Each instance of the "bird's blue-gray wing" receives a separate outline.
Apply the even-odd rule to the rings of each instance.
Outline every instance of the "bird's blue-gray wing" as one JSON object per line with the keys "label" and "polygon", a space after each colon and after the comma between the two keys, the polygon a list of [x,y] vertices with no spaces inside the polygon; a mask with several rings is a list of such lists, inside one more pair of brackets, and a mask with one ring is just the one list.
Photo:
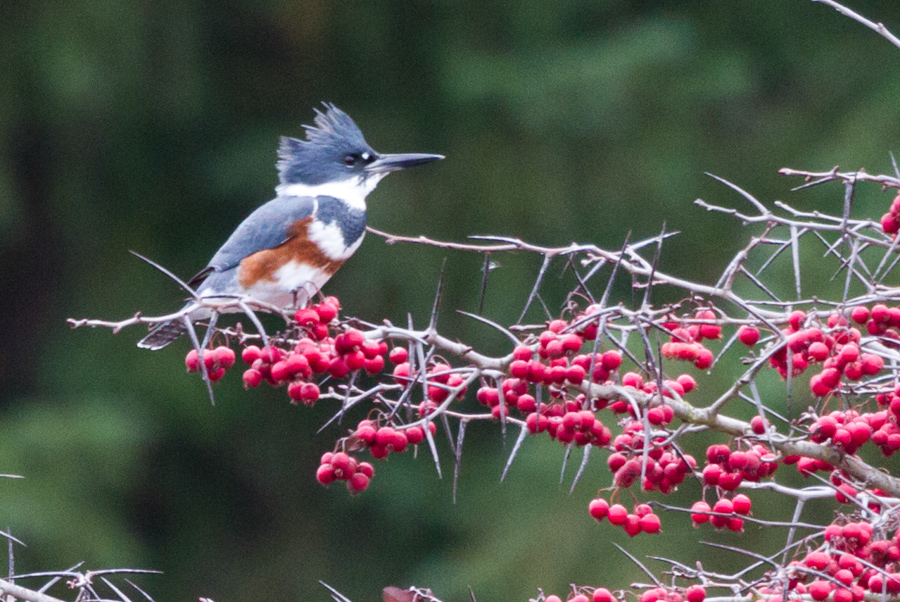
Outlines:
{"label": "bird's blue-gray wing", "polygon": [[296,222],[312,215],[316,207],[316,202],[313,197],[279,196],[258,208],[242,222],[213,257],[206,268],[199,273],[188,283],[193,287],[200,283],[213,272],[224,272],[236,268],[243,259],[257,252],[278,247],[287,241],[291,236],[291,226]]}

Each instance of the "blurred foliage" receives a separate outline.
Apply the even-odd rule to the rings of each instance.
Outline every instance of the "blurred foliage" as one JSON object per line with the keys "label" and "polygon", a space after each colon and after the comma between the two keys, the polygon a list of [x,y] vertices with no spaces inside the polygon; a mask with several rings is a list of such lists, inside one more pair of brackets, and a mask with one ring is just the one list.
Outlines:
{"label": "blurred foliage", "polygon": [[[352,114],[377,150],[443,152],[446,162],[389,178],[370,198],[370,224],[386,231],[450,239],[491,232],[560,247],[574,240],[618,247],[627,235],[648,237],[664,227],[683,232],[664,248],[663,268],[695,279],[714,278],[745,235],[734,221],[692,207],[695,197],[739,206],[739,197],[702,174],[722,175],[767,202],[781,197],[801,207],[838,212],[843,192],[837,187],[788,192],[797,183],[775,175],[779,167],[890,170],[888,153],[900,133],[900,52],[860,25],[814,3],[752,0],[634,3],[621,0],[525,0],[515,3],[433,0],[369,2],[268,0],[123,2],[119,0],[8,0],[0,7],[0,318],[8,342],[0,351],[0,471],[27,477],[0,482],[0,522],[30,545],[17,550],[18,570],[61,569],[83,559],[92,568],[127,565],[166,571],[138,581],[160,600],[327,599],[320,578],[361,602],[372,601],[386,584],[431,586],[446,600],[463,600],[470,584],[480,600],[523,600],[539,587],[561,594],[569,581],[622,586],[641,576],[610,544],[623,534],[592,523],[584,510],[593,490],[610,482],[602,461],[595,461],[573,495],[557,485],[562,450],[548,442],[530,442],[503,485],[497,479],[512,444],[487,427],[469,433],[457,503],[451,503],[452,479],[437,480],[429,458],[404,456],[379,465],[374,487],[359,499],[319,487],[312,479],[318,455],[330,447],[339,427],[315,434],[329,410],[289,408],[281,391],[243,391],[231,377],[218,386],[218,405],[210,407],[200,381],[181,374],[182,344],[153,355],[132,346],[140,333],[68,332],[65,317],[116,317],[174,309],[181,295],[175,286],[126,251],[133,248],[186,277],[199,270],[243,216],[272,195],[276,136],[299,134],[320,100],[332,101]],[[388,245],[373,235],[326,289],[340,296],[349,314],[375,320],[426,319],[443,259],[449,265],[441,328],[453,337],[492,345],[495,335],[452,311],[477,307],[481,258],[431,249]],[[484,308],[501,323],[516,320],[540,262],[534,256],[498,256]],[[664,535],[627,542],[634,553],[705,557],[723,571],[741,559],[705,552],[683,517],[664,516]],[[856,0],[852,7],[900,32],[893,0]],[[888,204],[888,196],[868,189],[859,193],[854,211],[877,218]],[[543,293],[554,312],[561,306],[565,290],[550,279]],[[750,528],[742,542],[763,552],[772,543]],[[697,499],[697,484],[686,484],[679,501]],[[780,404],[784,390],[763,385]]]}

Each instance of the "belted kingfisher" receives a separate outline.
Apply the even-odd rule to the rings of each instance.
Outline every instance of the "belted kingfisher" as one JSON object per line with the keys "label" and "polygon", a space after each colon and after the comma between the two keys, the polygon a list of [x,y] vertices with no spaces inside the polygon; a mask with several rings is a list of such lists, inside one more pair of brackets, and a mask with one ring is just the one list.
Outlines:
{"label": "belted kingfisher", "polygon": [[[304,306],[362,243],[366,225],[366,197],[386,175],[391,172],[445,158],[434,154],[378,154],[365,140],[361,131],[350,117],[332,104],[324,103],[325,113],[316,109],[315,126],[305,126],[306,141],[282,136],[277,161],[279,180],[274,199],[259,207],[242,222],[213,257],[207,266],[188,282],[203,301],[246,299],[259,301],[280,307]],[[139,347],[156,350],[169,344],[188,330],[183,320],[177,319],[160,324],[138,343]],[[184,308],[193,322],[211,316],[209,307],[188,308],[199,305],[193,300]]]}

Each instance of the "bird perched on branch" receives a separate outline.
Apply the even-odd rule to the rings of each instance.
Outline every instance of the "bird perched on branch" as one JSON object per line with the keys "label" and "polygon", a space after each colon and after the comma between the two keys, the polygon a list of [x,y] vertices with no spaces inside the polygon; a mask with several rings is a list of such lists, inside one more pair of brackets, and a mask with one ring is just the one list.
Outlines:
{"label": "bird perched on branch", "polygon": [[[211,317],[210,303],[239,299],[254,300],[279,307],[304,306],[362,243],[366,225],[366,197],[386,175],[394,171],[442,159],[440,154],[378,154],[365,140],[361,131],[350,117],[332,104],[325,103],[325,112],[316,110],[315,126],[305,126],[306,141],[282,136],[277,161],[279,180],[275,198],[257,209],[241,223],[204,269],[188,282],[202,302],[192,301],[179,313],[195,321]],[[188,330],[185,320],[178,318],[160,324],[138,343],[139,347],[156,350],[169,344]],[[241,311],[232,305],[229,311]]]}

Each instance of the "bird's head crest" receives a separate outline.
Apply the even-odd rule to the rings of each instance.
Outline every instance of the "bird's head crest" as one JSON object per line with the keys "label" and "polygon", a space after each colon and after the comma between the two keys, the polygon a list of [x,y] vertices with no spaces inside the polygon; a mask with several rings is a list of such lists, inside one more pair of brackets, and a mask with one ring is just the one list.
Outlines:
{"label": "bird's head crest", "polygon": [[326,111],[316,110],[315,125],[304,125],[306,140],[282,136],[278,154],[279,159],[277,166],[281,183],[286,184],[300,181],[309,184],[319,184],[347,171],[341,169],[341,162],[344,156],[351,153],[374,152],[365,140],[361,131],[349,115],[331,103],[322,103]]}

